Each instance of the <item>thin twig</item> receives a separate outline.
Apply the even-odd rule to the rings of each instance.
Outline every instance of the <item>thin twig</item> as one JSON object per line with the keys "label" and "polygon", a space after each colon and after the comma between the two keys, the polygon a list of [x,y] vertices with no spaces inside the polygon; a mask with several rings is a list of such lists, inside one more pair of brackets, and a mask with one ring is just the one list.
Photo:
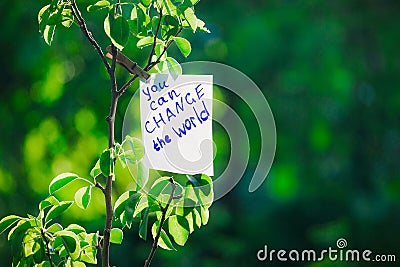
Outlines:
{"label": "thin twig", "polygon": [[105,55],[96,41],[93,37],[92,33],[88,30],[86,23],[82,16],[80,11],[75,1],[76,0],[72,0],[71,3],[71,10],[74,17],[76,19],[81,30],[87,38],[94,48],[95,48],[108,72],[110,72],[110,66],[106,59]]}
{"label": "thin twig", "polygon": [[103,193],[104,195],[105,193],[105,189],[100,183],[96,182],[95,185],[95,187],[99,188]]}
{"label": "thin twig", "polygon": [[[174,39],[170,39],[162,52],[157,59],[157,60],[147,65],[147,66],[143,69],[147,71],[149,70],[153,67],[160,62],[161,59],[168,49],[172,44],[174,41]],[[177,32],[174,37],[177,37],[180,33],[182,31],[182,27],[180,27],[180,28]]]}
{"label": "thin twig", "polygon": [[[158,64],[163,56],[174,41],[175,40],[171,39],[164,48],[164,49],[157,59],[156,60],[156,61],[148,63],[143,69],[146,71],[148,71],[157,64]],[[138,75],[135,75],[125,83],[118,91],[118,97],[120,97],[128,88],[138,77]],[[174,37],[177,37],[180,33],[182,30],[182,26],[177,32]]]}
{"label": "thin twig", "polygon": [[170,196],[168,201],[165,207],[163,208],[160,206],[162,212],[162,216],[160,222],[160,224],[155,237],[154,240],[150,253],[147,259],[146,259],[144,267],[149,267],[153,258],[155,253],[158,246],[158,241],[161,235],[162,228],[164,223],[166,219],[166,214],[171,203],[174,198],[174,193],[176,188],[176,184],[171,176],[170,181],[172,188]]}
{"label": "thin twig", "polygon": [[50,264],[51,267],[54,267],[54,264],[51,257],[50,253],[50,249],[49,244],[44,232],[43,233],[43,229],[39,230],[41,231],[41,235],[45,243],[46,249],[46,254],[49,260]]}
{"label": "thin twig", "polygon": [[152,48],[150,53],[148,59],[147,65],[150,65],[154,51],[156,46],[157,38],[159,32],[160,24],[161,26],[162,14],[163,16],[162,11],[162,9],[160,9],[160,13],[159,13],[160,15],[158,23],[156,30],[156,32],[154,34],[154,38]]}
{"label": "thin twig", "polygon": [[118,93],[118,97],[120,97],[128,88],[138,77],[138,75],[136,74],[127,81],[129,82],[127,82],[119,89]]}

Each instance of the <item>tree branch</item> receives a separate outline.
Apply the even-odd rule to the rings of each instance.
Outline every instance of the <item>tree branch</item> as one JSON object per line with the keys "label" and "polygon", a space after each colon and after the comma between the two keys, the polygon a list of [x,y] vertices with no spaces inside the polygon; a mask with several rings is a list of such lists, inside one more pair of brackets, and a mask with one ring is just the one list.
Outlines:
{"label": "tree branch", "polygon": [[[163,56],[174,41],[172,38],[167,44],[163,51],[162,52],[156,60],[157,61],[151,62],[149,62],[143,69],[146,71],[148,71],[157,64],[158,64]],[[128,88],[138,77],[139,76],[135,75],[130,79],[118,90],[118,97],[120,97]],[[179,35],[183,28],[181,26],[180,28],[175,35],[176,38]],[[152,51],[149,57],[150,59],[153,52]]]}
{"label": "tree branch", "polygon": [[[113,44],[111,45],[112,51],[112,61],[109,72],[110,80],[111,93],[111,97],[110,112],[106,119],[108,123],[108,148],[112,150],[112,164],[115,164],[114,158],[115,158],[114,152],[115,140],[115,118],[118,102],[118,96],[116,80],[115,73],[116,62],[117,48]],[[113,212],[112,199],[112,186],[114,174],[107,176],[106,185],[104,189],[104,193],[106,205],[106,217],[105,226],[103,234],[104,238],[103,240],[102,253],[102,267],[109,267],[110,257],[110,235],[112,227]]]}
{"label": "tree branch", "polygon": [[154,37],[152,48],[150,53],[148,59],[147,65],[150,65],[152,58],[156,45],[157,38],[159,31],[159,29],[161,24],[162,14],[163,16],[162,11],[162,9],[160,9],[160,13],[159,13],[160,15],[159,20]]}
{"label": "tree branch", "polygon": [[51,257],[50,252],[49,244],[44,232],[43,233],[43,229],[39,230],[41,231],[41,235],[45,243],[46,249],[46,254],[49,260],[50,264],[51,267],[54,267],[54,264]]}
{"label": "tree branch", "polygon": [[174,198],[174,193],[176,188],[176,184],[171,176],[170,181],[172,188],[170,196],[166,205],[163,209],[161,206],[162,216],[160,222],[160,224],[153,242],[152,248],[148,257],[145,262],[144,267],[149,267],[154,256],[157,248],[158,246],[158,241],[161,235],[162,228],[164,223],[166,219],[166,214],[169,207],[171,203]]}
{"label": "tree branch", "polygon": [[106,59],[106,58],[103,52],[91,33],[88,29],[85,21],[82,16],[80,11],[75,1],[76,0],[71,0],[71,10],[74,17],[76,19],[81,30],[95,49],[99,55],[102,61],[108,72],[110,72],[110,66]]}

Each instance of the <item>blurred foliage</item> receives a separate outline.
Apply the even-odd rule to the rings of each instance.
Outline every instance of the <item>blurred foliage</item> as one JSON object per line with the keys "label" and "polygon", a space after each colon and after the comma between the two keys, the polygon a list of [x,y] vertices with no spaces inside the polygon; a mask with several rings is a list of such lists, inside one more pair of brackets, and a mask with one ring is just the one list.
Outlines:
{"label": "blurred foliage", "polygon": [[[262,188],[251,194],[247,190],[252,172],[257,162],[260,145],[259,131],[247,105],[227,90],[222,91],[223,99],[243,117],[252,141],[249,165],[246,174],[236,188],[212,207],[209,225],[191,236],[186,246],[175,252],[157,251],[153,266],[255,266],[265,264],[257,262],[256,254],[265,244],[276,249],[308,248],[323,249],[334,245],[339,237],[346,238],[351,248],[370,249],[377,253],[398,253],[398,242],[400,218],[400,75],[399,27],[396,21],[400,6],[397,1],[277,1],[202,0],[197,9],[198,15],[207,21],[211,34],[202,33],[192,40],[192,54],[187,60],[206,60],[222,62],[243,71],[258,84],[269,101],[276,120],[278,144],[274,165]],[[107,126],[105,121],[109,99],[107,76],[95,52],[78,30],[59,30],[50,49],[41,38],[36,21],[37,12],[46,1],[0,1],[0,20],[3,26],[0,40],[2,71],[0,77],[1,90],[0,175],[0,218],[10,213],[18,214],[37,213],[37,202],[46,195],[48,182],[59,173],[70,171],[86,177],[97,156],[107,145]],[[112,264],[118,266],[142,265],[152,244],[140,241],[135,232],[125,237],[123,246],[112,246]],[[83,222],[92,231],[103,228],[103,196],[94,194],[93,201],[99,205],[91,205],[83,217],[78,207],[64,219],[65,223]],[[0,238],[0,266],[11,266],[11,249],[3,234]],[[94,35],[105,45],[108,39],[102,32],[103,23],[85,12]],[[298,263],[290,266],[373,266],[366,263],[320,262],[318,264]],[[224,157],[217,157],[215,164],[217,173],[222,170],[229,155],[229,148],[216,144]],[[125,53],[141,63],[145,63],[146,55],[133,46],[125,49]],[[117,132],[120,132],[123,116],[130,97],[125,97],[118,111]],[[128,174],[117,182],[117,192],[122,193],[132,182]],[[216,126],[215,139],[225,143],[229,141],[225,132]],[[180,61],[185,61],[175,49],[170,51]],[[121,80],[126,78],[124,70],[120,70]],[[282,266],[276,261],[270,266]]]}

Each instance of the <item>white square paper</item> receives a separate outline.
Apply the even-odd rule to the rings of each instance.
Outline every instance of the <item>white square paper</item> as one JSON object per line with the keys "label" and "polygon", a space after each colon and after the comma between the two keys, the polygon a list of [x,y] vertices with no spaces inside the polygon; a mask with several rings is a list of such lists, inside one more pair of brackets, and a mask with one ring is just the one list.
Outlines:
{"label": "white square paper", "polygon": [[145,150],[144,163],[148,168],[186,174],[198,174],[203,173],[213,177],[213,153],[212,130],[212,86],[213,79],[212,75],[181,75],[174,77],[167,74],[153,74],[147,82],[141,82],[140,91],[140,104],[142,137]]}

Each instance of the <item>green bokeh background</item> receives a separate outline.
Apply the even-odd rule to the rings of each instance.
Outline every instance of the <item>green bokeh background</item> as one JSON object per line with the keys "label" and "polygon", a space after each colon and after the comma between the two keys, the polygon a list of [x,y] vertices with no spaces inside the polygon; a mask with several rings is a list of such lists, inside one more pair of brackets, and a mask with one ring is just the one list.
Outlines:
{"label": "green bokeh background", "polygon": [[[268,264],[257,261],[256,253],[266,245],[272,249],[324,249],[330,246],[335,248],[337,238],[347,238],[349,248],[370,249],[379,254],[396,254],[399,261],[400,211],[400,39],[399,17],[400,5],[398,1],[322,1],[202,0],[197,7],[198,16],[205,20],[212,33],[193,35],[184,33],[192,42],[193,51],[188,59],[181,58],[175,48],[170,53],[180,61],[208,60],[228,64],[244,72],[258,84],[271,106],[277,127],[277,151],[272,170],[263,184],[254,194],[247,191],[251,175],[257,163],[260,146],[259,130],[249,107],[229,91],[221,89],[217,96],[234,108],[244,121],[249,132],[251,143],[250,161],[246,173],[234,190],[213,205],[209,224],[191,235],[186,246],[175,252],[157,251],[153,266],[262,266]],[[87,176],[98,155],[107,145],[107,127],[105,119],[109,104],[109,91],[106,73],[96,54],[76,27],[57,31],[53,46],[48,47],[40,37],[36,21],[37,13],[46,1],[0,1],[0,18],[2,29],[0,37],[1,60],[0,89],[1,96],[0,115],[1,120],[0,143],[0,217],[10,214],[36,214],[38,201],[47,195],[47,185],[53,177],[65,170]],[[137,229],[126,234],[123,246],[112,246],[112,264],[118,266],[141,266],[151,247],[151,241],[145,242],[137,238]],[[101,194],[95,194],[91,207],[85,212],[75,208],[63,219],[64,223],[81,223],[94,232],[103,228],[104,208]],[[223,170],[229,156],[228,135],[216,124],[214,135],[219,150],[215,165],[217,170]],[[276,261],[268,266],[391,266],[386,264],[332,262],[306,263],[280,263]],[[102,31],[102,22],[95,15],[84,12],[89,26],[103,47],[109,44]],[[0,238],[0,266],[11,266],[11,247],[3,234]],[[132,180],[122,171],[117,181],[115,197],[129,187]],[[144,64],[148,51],[137,51],[133,42],[124,52]],[[121,102],[117,116],[117,134],[121,128],[124,111],[130,99],[129,94]],[[127,78],[124,70],[119,70],[121,81]],[[133,94],[137,84],[128,93]]]}

